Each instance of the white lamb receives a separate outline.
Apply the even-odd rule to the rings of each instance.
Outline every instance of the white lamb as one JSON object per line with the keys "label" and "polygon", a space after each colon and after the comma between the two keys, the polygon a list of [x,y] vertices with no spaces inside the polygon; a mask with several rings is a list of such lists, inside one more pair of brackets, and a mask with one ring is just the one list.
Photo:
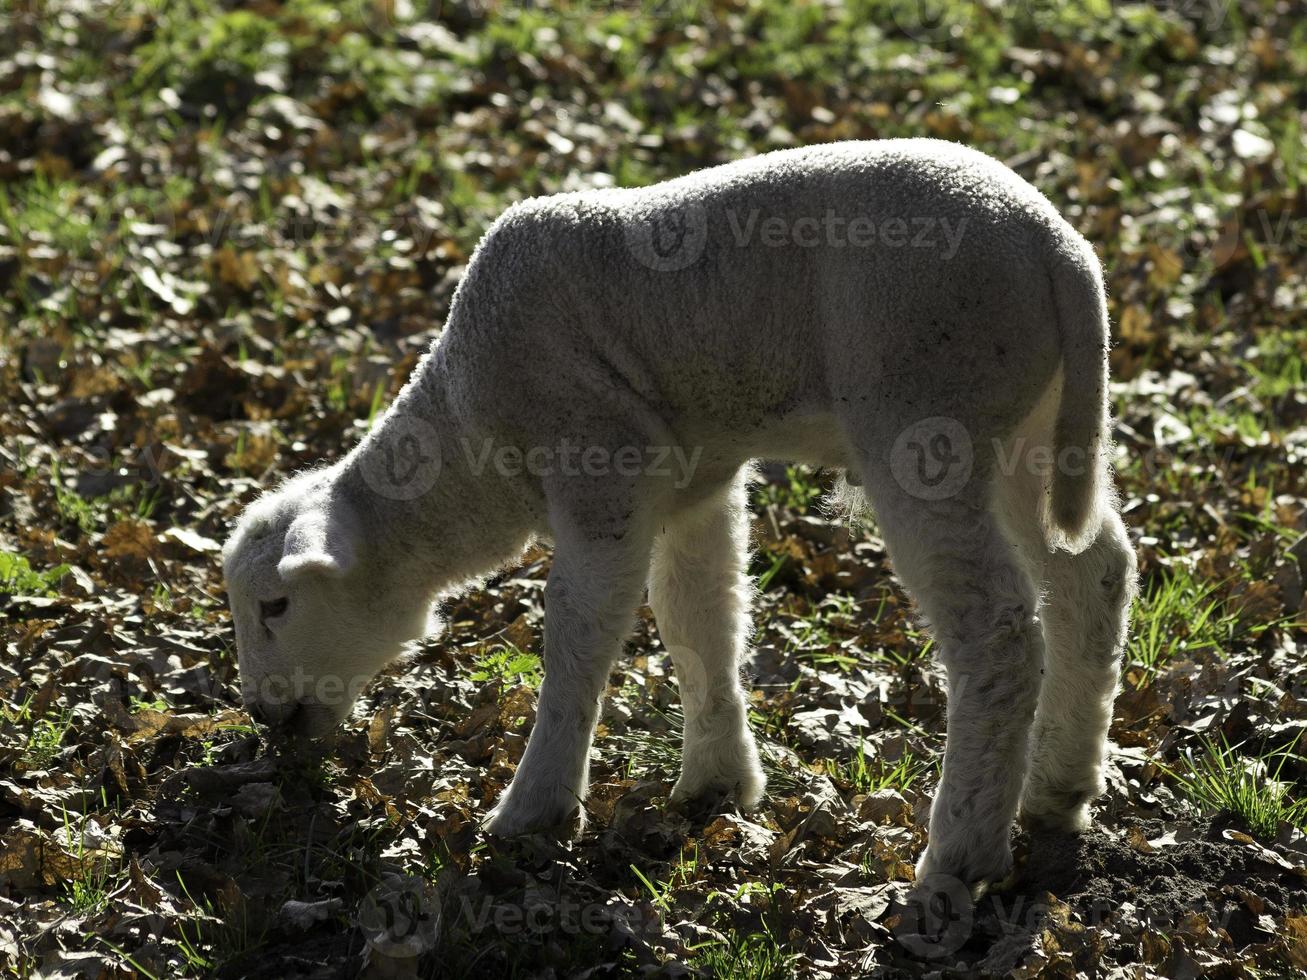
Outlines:
{"label": "white lamb", "polygon": [[740,677],[750,629],[746,476],[750,459],[777,458],[844,470],[875,513],[897,573],[932,628],[948,678],[947,750],[918,874],[948,874],[980,887],[1009,875],[1011,820],[1082,830],[1097,794],[1135,571],[1133,551],[1114,503],[1106,467],[1108,329],[1100,267],[1091,248],[1036,190],[991,157],[933,139],[841,143],[770,153],[646,188],[589,191],[529,200],[509,209],[485,235],[457,291],[445,330],[376,428],[338,463],[297,476],[250,507],[223,552],[245,701],[256,717],[302,736],[323,735],[344,718],[361,688],[410,640],[425,634],[436,600],[515,560],[532,539],[553,541],[537,719],[515,777],[486,821],[500,836],[571,825],[582,817],[590,751],[602,690],[646,591],[679,679],[686,720],[677,800],[727,790],[751,808],[765,789]]}

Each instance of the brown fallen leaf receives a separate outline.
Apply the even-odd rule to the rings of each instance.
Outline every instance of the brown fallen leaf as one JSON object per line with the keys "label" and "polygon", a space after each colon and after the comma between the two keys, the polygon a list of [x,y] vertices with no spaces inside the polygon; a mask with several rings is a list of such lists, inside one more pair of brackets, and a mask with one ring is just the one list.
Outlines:
{"label": "brown fallen leaf", "polygon": [[1307,970],[1307,915],[1287,914],[1284,921],[1284,935],[1290,960],[1293,966],[1301,970]]}
{"label": "brown fallen leaf", "polygon": [[1225,829],[1222,835],[1224,839],[1239,843],[1254,850],[1261,859],[1284,870],[1289,871],[1301,877],[1307,878],[1307,866],[1295,864],[1278,852],[1263,845],[1248,834],[1231,829]]}

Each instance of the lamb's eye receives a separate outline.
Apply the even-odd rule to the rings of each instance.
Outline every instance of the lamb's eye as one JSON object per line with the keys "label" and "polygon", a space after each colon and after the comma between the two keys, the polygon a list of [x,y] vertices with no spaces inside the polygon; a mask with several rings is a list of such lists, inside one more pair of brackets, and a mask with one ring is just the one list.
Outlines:
{"label": "lamb's eye", "polygon": [[277,618],[286,612],[288,605],[288,597],[282,597],[277,599],[266,601],[260,601],[260,617],[261,621],[265,622],[270,619]]}

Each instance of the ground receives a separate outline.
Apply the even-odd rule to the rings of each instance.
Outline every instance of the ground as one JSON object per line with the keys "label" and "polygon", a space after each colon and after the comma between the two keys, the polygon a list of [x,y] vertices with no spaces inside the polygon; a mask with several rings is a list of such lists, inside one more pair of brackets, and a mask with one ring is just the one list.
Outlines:
{"label": "ground", "polygon": [[[953,5],[749,0],[657,5],[166,0],[13,2],[0,19],[0,261],[0,967],[18,976],[725,976],[1290,976],[1307,968],[1304,642],[1307,232],[1302,111],[1307,21],[1275,3]],[[382,675],[334,740],[303,747],[272,744],[242,711],[217,547],[243,505],[286,473],[339,455],[367,429],[438,332],[470,250],[492,217],[517,198],[581,186],[644,183],[757,151],[809,142],[907,135],[955,138],[997,155],[1043,190],[1100,251],[1111,298],[1117,479],[1143,575],[1113,728],[1108,788],[1084,837],[1017,834],[1018,873],[1009,890],[921,909],[903,905],[942,748],[942,678],[872,527],[844,527],[822,515],[827,475],[768,463],[754,497],[758,633],[748,675],[771,788],[757,813],[669,807],[680,718],[675,683],[647,611],[613,675],[595,755],[588,830],[575,844],[498,844],[477,828],[520,758],[538,681],[544,550],[448,608],[449,631]]]}

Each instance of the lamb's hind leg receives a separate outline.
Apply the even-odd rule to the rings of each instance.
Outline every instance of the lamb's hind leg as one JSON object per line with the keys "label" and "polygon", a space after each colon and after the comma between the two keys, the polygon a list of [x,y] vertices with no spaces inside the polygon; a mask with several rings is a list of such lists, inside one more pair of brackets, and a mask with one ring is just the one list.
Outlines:
{"label": "lamb's hind leg", "polygon": [[1081,831],[1089,824],[1089,803],[1105,789],[1102,773],[1113,699],[1117,688],[1129,610],[1136,588],[1136,560],[1124,524],[1112,501],[1102,500],[1098,509],[1105,516],[1091,545],[1077,555],[1049,547],[1041,519],[1050,475],[1046,461],[1053,458],[1052,413],[1057,391],[1055,386],[1010,440],[1003,456],[1011,462],[995,484],[996,507],[1010,536],[1019,543],[1031,574],[1041,585],[1040,617],[1045,637],[1045,666],[1031,741],[1031,755],[1019,813],[1022,824]]}
{"label": "lamb's hind leg", "polygon": [[947,874],[973,885],[1006,879],[1012,867],[1010,833],[1026,766],[1028,738],[1038,692],[1043,642],[1036,614],[1036,591],[1021,561],[979,492],[969,487],[963,495],[935,501],[919,499],[869,473],[867,483],[896,574],[912,594],[932,629],[948,679],[947,740],[942,777],[931,809],[928,847],[918,864],[918,875]]}
{"label": "lamb's hind leg", "polygon": [[1046,636],[1047,660],[1031,743],[1031,760],[1021,802],[1022,824],[1082,831],[1089,823],[1089,803],[1105,790],[1102,771],[1113,700],[1117,687],[1130,605],[1135,589],[1135,556],[1120,516],[1112,511],[1089,548],[1078,554],[1051,552],[1044,563],[1045,604],[1041,613]]}
{"label": "lamb's hind leg", "polygon": [[764,779],[747,719],[747,704],[739,673],[750,631],[750,585],[745,570],[748,530],[744,480],[739,480],[720,493],[674,516],[655,539],[649,597],[664,645],[671,654],[680,688],[685,715],[682,773],[673,791],[673,799],[689,799],[714,791],[734,792],[742,806],[753,807],[763,794]]}

